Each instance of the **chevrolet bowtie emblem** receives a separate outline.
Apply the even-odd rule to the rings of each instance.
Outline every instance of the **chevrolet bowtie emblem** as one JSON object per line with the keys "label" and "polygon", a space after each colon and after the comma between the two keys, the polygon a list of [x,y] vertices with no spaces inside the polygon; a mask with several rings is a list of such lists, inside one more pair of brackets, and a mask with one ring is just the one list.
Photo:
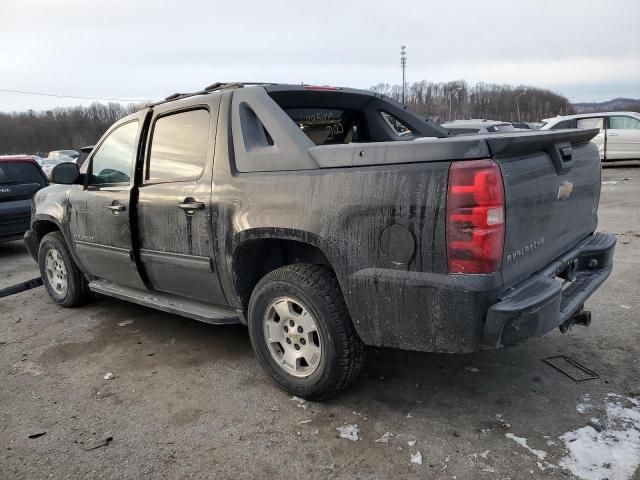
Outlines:
{"label": "chevrolet bowtie emblem", "polygon": [[559,186],[558,193],[558,197],[556,197],[560,200],[568,199],[571,195],[574,187],[573,182],[569,181],[565,181]]}

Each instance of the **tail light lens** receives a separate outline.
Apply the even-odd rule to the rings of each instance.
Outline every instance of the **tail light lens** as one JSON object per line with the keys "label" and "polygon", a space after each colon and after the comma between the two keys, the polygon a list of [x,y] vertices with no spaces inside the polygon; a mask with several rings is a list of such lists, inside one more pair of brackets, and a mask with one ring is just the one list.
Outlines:
{"label": "tail light lens", "polygon": [[466,161],[452,162],[449,171],[446,213],[446,234],[448,267],[449,273],[482,274],[497,272],[500,268],[503,254],[504,232],[504,192],[501,172],[497,164],[491,160]]}

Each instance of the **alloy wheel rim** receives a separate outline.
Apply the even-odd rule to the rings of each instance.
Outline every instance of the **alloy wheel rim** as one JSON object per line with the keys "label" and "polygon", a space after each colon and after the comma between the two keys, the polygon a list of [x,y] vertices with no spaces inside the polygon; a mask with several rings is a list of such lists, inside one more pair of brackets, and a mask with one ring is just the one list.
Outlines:
{"label": "alloy wheel rim", "polygon": [[279,366],[289,374],[298,378],[307,377],[315,372],[320,364],[322,356],[322,348],[319,329],[316,321],[309,311],[299,300],[288,297],[279,297],[271,302],[266,310],[264,322],[264,336],[270,352],[273,358]]}
{"label": "alloy wheel rim", "polygon": [[45,259],[45,270],[48,283],[55,292],[59,295],[65,295],[68,288],[67,271],[64,261],[60,253],[55,248],[51,248],[47,253]]}

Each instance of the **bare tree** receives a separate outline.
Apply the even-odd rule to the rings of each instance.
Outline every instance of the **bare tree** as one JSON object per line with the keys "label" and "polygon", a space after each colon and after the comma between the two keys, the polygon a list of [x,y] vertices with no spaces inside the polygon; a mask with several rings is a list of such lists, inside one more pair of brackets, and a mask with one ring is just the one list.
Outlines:
{"label": "bare tree", "polygon": [[53,110],[38,112],[31,110],[24,112],[0,113],[0,153],[10,154],[23,153],[39,153],[44,154],[50,150],[63,149],[77,149],[83,146],[93,144],[97,141],[109,126],[122,117],[139,109],[140,105],[133,104],[127,105],[116,103],[102,104],[98,102],[86,107],[57,108]]}
{"label": "bare tree", "polygon": [[[452,119],[482,118],[509,121],[516,121],[518,117],[517,111],[519,106],[521,119],[525,121],[538,121],[544,118],[566,113],[568,101],[565,97],[548,90],[521,85],[517,86],[478,83],[470,87],[465,80],[435,83],[423,80],[409,86],[407,94],[406,103],[412,110],[436,120],[445,121],[449,119],[449,109]],[[382,83],[371,87],[371,90],[384,94],[397,100],[401,97],[401,86]],[[527,92],[520,96],[516,104],[516,97],[523,92]],[[568,111],[572,112],[570,103]]]}

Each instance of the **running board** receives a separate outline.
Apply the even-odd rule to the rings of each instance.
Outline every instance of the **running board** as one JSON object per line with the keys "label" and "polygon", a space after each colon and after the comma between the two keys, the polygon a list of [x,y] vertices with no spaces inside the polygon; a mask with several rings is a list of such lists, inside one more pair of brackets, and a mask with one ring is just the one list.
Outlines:
{"label": "running board", "polygon": [[242,323],[236,311],[230,308],[210,306],[202,303],[165,293],[152,291],[146,291],[121,285],[104,280],[95,280],[89,283],[89,289],[94,292],[124,300],[166,312],[190,318],[207,323],[217,325]]}

